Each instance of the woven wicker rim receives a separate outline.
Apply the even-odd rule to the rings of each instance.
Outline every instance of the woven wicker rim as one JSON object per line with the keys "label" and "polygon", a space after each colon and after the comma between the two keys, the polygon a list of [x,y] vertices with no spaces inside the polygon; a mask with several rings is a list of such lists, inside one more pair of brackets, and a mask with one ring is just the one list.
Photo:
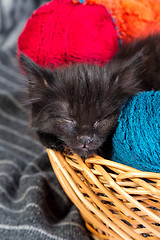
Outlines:
{"label": "woven wicker rim", "polygon": [[[72,201],[79,209],[88,229],[95,235],[101,239],[134,240],[132,239],[143,240],[145,239],[154,240],[160,239],[160,181],[160,173],[155,173],[143,172],[116,162],[104,159],[98,156],[95,156],[84,161],[78,156],[76,154],[67,156],[49,149],[47,149],[48,154],[53,168],[60,183],[66,193]],[[113,171],[112,173],[108,173],[105,168],[106,167]],[[105,201],[115,205],[111,206],[105,203]],[[137,208],[139,211],[133,211],[132,208]],[[143,225],[143,227],[138,227],[139,225]],[[143,237],[145,233],[147,237]],[[158,210],[152,209],[153,207]],[[128,223],[127,225],[124,221]]]}

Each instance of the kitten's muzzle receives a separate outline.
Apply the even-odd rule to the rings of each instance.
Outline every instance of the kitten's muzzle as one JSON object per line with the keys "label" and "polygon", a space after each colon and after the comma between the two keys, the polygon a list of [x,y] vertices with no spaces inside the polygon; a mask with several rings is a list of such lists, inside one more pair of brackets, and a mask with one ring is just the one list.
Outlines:
{"label": "kitten's muzzle", "polygon": [[80,141],[83,146],[83,148],[86,148],[88,144],[92,142],[93,141],[93,137],[85,135],[81,135],[83,136],[79,136],[77,137],[78,141]]}

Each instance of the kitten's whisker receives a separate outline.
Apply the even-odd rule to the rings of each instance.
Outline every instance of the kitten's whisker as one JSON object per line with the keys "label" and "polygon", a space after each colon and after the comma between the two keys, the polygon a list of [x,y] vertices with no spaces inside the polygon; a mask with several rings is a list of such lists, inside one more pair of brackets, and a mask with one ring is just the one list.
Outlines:
{"label": "kitten's whisker", "polygon": [[34,103],[38,102],[40,99],[41,98],[37,97],[33,98],[34,97],[31,98],[30,96],[26,96],[26,97],[20,100],[20,103],[24,106],[28,106],[33,104]]}
{"label": "kitten's whisker", "polygon": [[37,122],[40,115],[48,106],[52,104],[53,103],[50,103],[48,104],[39,111],[39,112],[35,118],[34,122],[32,123],[35,124]]}
{"label": "kitten's whisker", "polygon": [[31,104],[36,102],[40,100],[40,98],[38,97],[36,98],[31,98],[26,101]]}

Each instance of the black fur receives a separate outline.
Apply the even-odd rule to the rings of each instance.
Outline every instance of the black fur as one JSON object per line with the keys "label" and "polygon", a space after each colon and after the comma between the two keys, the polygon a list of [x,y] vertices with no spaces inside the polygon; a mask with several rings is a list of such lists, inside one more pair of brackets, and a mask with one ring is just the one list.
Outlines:
{"label": "black fur", "polygon": [[44,146],[58,150],[63,151],[66,147],[75,151],[84,158],[94,153],[98,150],[105,152],[110,148],[107,141],[114,131],[116,127],[121,108],[126,99],[139,92],[153,89],[160,90],[160,35],[156,34],[145,39],[140,39],[122,47],[110,63],[105,66],[100,66],[92,64],[72,64],[68,66],[58,68],[54,70],[40,67],[24,55],[21,55],[20,61],[27,74],[29,81],[29,98],[32,108],[32,125],[36,130],[40,141]]}

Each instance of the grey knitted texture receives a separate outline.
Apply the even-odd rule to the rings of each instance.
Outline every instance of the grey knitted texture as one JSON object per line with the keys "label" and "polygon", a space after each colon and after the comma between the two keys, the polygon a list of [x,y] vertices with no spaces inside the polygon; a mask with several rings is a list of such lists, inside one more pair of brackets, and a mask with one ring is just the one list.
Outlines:
{"label": "grey knitted texture", "polygon": [[[39,1],[23,1],[4,1],[10,3],[8,10],[2,13],[3,0],[0,0],[1,7],[0,45],[0,240],[82,240],[89,240],[89,238],[82,219],[76,207],[70,201],[62,189],[51,167],[49,160],[45,151],[36,139],[33,132],[28,129],[28,119],[21,101],[23,94],[22,87],[26,84],[26,80],[20,70],[18,70],[16,59],[16,49],[15,40],[18,36],[20,27],[18,26],[23,20],[29,16],[36,6],[32,4]],[[15,4],[16,2],[19,10],[25,6],[19,6],[25,4],[26,14],[19,14]],[[17,25],[12,24],[12,19],[13,15]],[[4,19],[8,17],[7,22]]]}

